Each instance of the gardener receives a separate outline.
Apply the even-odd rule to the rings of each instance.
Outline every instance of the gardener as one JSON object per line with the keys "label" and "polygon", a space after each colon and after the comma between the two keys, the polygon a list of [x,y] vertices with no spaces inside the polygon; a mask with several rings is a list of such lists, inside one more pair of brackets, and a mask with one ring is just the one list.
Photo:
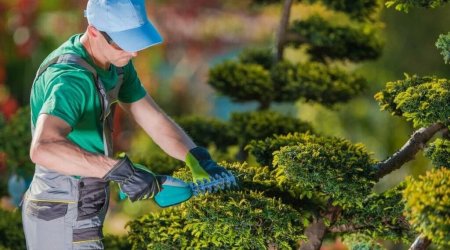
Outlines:
{"label": "gardener", "polygon": [[47,57],[39,68],[32,88],[30,101],[33,138],[29,155],[36,166],[33,180],[25,196],[22,210],[24,230],[28,249],[103,249],[102,238],[102,228],[109,201],[109,181],[116,182],[131,201],[160,197],[174,205],[190,198],[185,196],[165,196],[170,185],[188,186],[183,182],[169,176],[157,176],[144,167],[132,163],[127,157],[113,159],[111,131],[114,104],[119,102],[121,107],[130,113],[136,121],[157,144],[168,154],[177,159],[186,161],[192,172],[194,179],[208,179],[212,176],[227,173],[225,169],[216,164],[205,149],[197,146],[155,103],[142,86],[131,61],[139,51],[162,42],[162,37],[147,18],[144,0],[89,0],[85,14],[89,25],[84,33],[73,36]]}

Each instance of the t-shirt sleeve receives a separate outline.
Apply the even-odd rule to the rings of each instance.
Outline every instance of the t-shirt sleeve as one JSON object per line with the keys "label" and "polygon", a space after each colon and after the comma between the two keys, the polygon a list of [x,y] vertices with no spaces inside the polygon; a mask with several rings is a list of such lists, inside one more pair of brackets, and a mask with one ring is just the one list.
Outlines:
{"label": "t-shirt sleeve", "polygon": [[125,66],[124,71],[124,81],[121,87],[119,92],[119,96],[118,96],[120,101],[126,103],[131,103],[139,100],[144,97],[147,93],[145,89],[142,85],[137,75],[137,73],[131,61],[130,63]]}
{"label": "t-shirt sleeve", "polygon": [[86,105],[91,91],[89,86],[92,85],[87,77],[60,76],[54,79],[48,86],[45,96],[45,100],[39,114],[49,114],[60,118],[69,124],[73,129],[86,109]]}

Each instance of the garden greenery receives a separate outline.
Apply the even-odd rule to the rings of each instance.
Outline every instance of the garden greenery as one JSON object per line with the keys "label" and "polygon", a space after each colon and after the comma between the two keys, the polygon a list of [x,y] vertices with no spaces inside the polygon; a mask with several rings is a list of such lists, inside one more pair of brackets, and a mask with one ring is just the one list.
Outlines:
{"label": "garden greenery", "polygon": [[447,168],[438,168],[427,172],[424,176],[422,176],[417,179],[407,178],[407,184],[403,194],[405,202],[405,214],[413,227],[443,249],[448,249],[450,246],[450,235],[449,231],[450,225],[450,170]]}

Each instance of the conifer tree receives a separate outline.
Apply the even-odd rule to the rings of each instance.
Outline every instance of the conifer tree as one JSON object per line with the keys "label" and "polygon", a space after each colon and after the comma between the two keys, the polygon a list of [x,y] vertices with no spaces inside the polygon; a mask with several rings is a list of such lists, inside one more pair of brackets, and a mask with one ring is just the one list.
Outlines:
{"label": "conifer tree", "polygon": [[[372,192],[373,186],[379,179],[393,170],[389,165],[392,160],[379,162],[360,144],[354,144],[345,139],[316,135],[309,125],[281,115],[269,110],[272,103],[301,101],[316,102],[328,107],[347,101],[365,89],[367,82],[363,77],[345,69],[347,65],[354,65],[362,61],[375,59],[381,54],[382,43],[373,24],[377,22],[377,1],[366,0],[356,1],[308,1],[304,4],[320,3],[331,11],[345,17],[346,22],[341,23],[328,20],[317,14],[301,20],[290,20],[290,12],[294,1],[287,0],[282,3],[282,12],[274,49],[252,49],[243,51],[237,60],[226,61],[211,68],[208,83],[219,92],[237,102],[257,101],[260,109],[256,112],[233,114],[229,122],[220,123],[200,118],[186,122],[179,123],[198,141],[211,132],[217,136],[215,141],[226,141],[244,147],[256,160],[257,164],[221,162],[239,178],[240,190],[198,196],[180,206],[166,210],[158,214],[150,214],[129,223],[129,238],[134,248],[171,249],[188,248],[219,249],[319,249],[325,237],[344,237],[348,244],[360,247],[369,247],[377,244],[375,240],[382,239],[412,241],[414,234],[403,214],[402,190],[406,189],[404,184],[380,194]],[[287,46],[306,50],[305,58],[298,61],[290,61],[284,58],[284,51]],[[189,172],[182,168],[174,175],[189,181]],[[232,134],[218,133],[218,128],[227,126]],[[266,1],[256,3],[280,4],[280,1]],[[216,125],[207,126],[203,122]],[[235,140],[223,140],[227,137]]]}

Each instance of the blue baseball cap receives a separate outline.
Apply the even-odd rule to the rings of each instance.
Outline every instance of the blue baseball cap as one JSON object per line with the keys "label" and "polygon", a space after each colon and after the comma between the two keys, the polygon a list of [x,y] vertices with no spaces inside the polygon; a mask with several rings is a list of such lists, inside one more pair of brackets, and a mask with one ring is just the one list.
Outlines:
{"label": "blue baseball cap", "polygon": [[85,12],[89,24],[101,31],[106,32],[117,45],[124,50],[130,52],[135,52],[160,43],[163,41],[162,37],[152,23],[148,20],[146,12],[144,0],[89,0]]}

